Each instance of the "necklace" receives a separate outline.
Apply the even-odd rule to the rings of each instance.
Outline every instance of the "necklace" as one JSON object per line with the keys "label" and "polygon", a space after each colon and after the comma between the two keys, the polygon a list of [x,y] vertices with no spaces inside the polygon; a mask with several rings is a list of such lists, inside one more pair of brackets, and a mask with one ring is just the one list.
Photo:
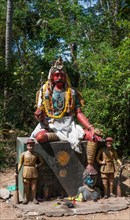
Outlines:
{"label": "necklace", "polygon": [[62,109],[63,111],[65,104],[65,91],[58,91],[54,89],[53,91],[52,98],[53,105],[54,111],[56,111],[59,115],[59,111],[60,113]]}
{"label": "necklace", "polygon": [[50,113],[55,111],[54,110],[52,102],[52,95],[50,91],[49,98],[49,99],[45,97],[45,92],[48,86],[48,82],[47,82],[45,87],[43,91],[43,105],[46,113],[48,117],[58,119],[58,118],[62,118],[67,111],[67,110],[69,106],[69,102],[71,98],[71,88],[69,87],[67,87],[66,92],[65,103],[64,107],[62,111],[58,116],[52,114]]}

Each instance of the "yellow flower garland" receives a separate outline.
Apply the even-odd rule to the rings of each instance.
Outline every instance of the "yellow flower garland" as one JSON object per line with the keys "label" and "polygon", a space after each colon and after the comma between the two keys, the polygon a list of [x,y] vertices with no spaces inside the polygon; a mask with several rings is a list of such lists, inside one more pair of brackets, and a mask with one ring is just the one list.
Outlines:
{"label": "yellow flower garland", "polygon": [[[69,86],[67,89],[67,93],[66,97],[67,97],[65,101],[65,105],[64,109],[61,113],[60,115],[56,116],[49,113],[48,108],[48,102],[47,104],[48,100],[46,98],[45,100],[45,95],[46,94],[42,94],[44,95],[43,97],[44,97],[43,105],[46,113],[48,117],[53,118],[54,118],[58,119],[63,117],[67,110],[69,103],[71,95],[71,89]],[[45,93],[46,88],[47,88],[48,82],[46,82],[46,85],[43,92],[44,93]],[[70,85],[69,82],[68,85]]]}

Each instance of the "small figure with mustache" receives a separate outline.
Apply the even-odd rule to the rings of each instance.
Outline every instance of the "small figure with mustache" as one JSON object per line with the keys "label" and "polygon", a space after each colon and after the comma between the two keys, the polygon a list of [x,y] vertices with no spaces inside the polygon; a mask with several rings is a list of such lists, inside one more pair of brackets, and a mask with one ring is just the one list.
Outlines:
{"label": "small figure with mustache", "polygon": [[115,197],[114,193],[113,195],[113,191],[114,173],[115,171],[114,160],[117,161],[120,166],[122,166],[122,163],[119,158],[115,150],[112,146],[113,142],[113,138],[111,137],[107,137],[105,141],[105,146],[98,151],[96,158],[96,160],[101,166],[100,170],[101,174],[102,181],[104,190],[104,197],[105,199],[108,198],[108,191],[110,191],[110,197]]}

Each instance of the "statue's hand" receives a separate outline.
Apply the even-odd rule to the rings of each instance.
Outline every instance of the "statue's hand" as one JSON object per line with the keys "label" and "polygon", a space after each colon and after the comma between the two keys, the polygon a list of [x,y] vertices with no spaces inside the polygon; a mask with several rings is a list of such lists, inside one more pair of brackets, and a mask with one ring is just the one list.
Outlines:
{"label": "statue's hand", "polygon": [[96,128],[95,127],[93,131],[94,135],[93,133],[93,139],[95,142],[100,141],[104,140],[103,139],[103,137],[102,139],[103,135],[100,129]]}
{"label": "statue's hand", "polygon": [[97,136],[101,136],[102,138],[103,135],[100,129],[96,128],[94,128],[94,132]]}
{"label": "statue's hand", "polygon": [[34,114],[34,115],[36,119],[36,120],[41,121],[44,119],[44,114],[42,110],[41,112],[41,110],[37,108],[37,109]]}

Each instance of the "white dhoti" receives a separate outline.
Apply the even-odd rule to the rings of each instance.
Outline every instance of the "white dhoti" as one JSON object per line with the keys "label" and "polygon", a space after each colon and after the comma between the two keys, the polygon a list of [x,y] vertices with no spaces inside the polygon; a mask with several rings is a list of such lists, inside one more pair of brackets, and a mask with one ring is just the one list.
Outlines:
{"label": "white dhoti", "polygon": [[55,119],[54,122],[49,124],[49,127],[54,131],[61,141],[68,141],[70,143],[71,147],[71,148],[80,153],[81,153],[80,147],[80,143],[83,138],[85,134],[85,133],[82,128],[82,127],[75,123],[75,122],[72,116],[66,116],[60,119]]}
{"label": "white dhoti", "polygon": [[[72,116],[65,116],[60,119],[56,119],[51,123],[50,121],[49,125],[49,128],[58,136],[61,141],[68,141],[70,144],[72,149],[73,149],[79,153],[81,153],[80,147],[80,143],[83,138],[85,134],[85,133],[80,125],[76,124]],[[30,137],[31,138],[35,138],[36,134],[40,131],[45,130],[44,124],[43,123],[39,123],[32,133]]]}

